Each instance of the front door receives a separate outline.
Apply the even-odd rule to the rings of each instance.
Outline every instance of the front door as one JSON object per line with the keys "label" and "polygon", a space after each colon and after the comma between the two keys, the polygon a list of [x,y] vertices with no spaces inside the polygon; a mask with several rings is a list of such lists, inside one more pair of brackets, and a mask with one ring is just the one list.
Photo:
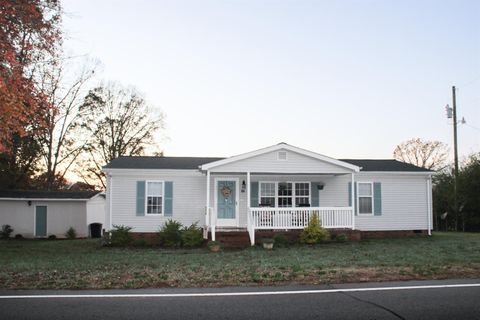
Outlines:
{"label": "front door", "polygon": [[38,237],[46,237],[47,235],[47,206],[36,206],[35,209],[35,236]]}
{"label": "front door", "polygon": [[217,180],[216,190],[217,218],[217,226],[230,226],[234,227],[238,226],[237,199],[237,181],[233,180],[229,180]]}

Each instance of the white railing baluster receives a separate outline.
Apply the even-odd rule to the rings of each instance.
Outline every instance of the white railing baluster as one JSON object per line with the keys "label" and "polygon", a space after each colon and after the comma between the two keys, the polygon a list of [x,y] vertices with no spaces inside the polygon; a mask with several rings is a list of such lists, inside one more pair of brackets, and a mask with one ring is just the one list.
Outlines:
{"label": "white railing baluster", "polygon": [[[250,208],[249,215],[249,222],[248,222],[253,233],[255,229],[302,229],[307,226],[313,214],[317,214],[324,228],[353,228],[353,211],[352,207],[311,207],[309,208]],[[215,225],[215,221],[211,221],[209,225]],[[210,219],[214,218],[214,215],[210,214]]]}

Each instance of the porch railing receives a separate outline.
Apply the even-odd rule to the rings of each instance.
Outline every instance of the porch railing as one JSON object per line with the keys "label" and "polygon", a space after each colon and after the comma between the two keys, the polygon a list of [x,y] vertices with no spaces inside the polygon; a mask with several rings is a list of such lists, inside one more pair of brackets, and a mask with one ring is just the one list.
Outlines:
{"label": "porch railing", "polygon": [[252,245],[255,243],[255,230],[268,229],[303,229],[307,226],[312,215],[317,214],[323,227],[328,229],[339,228],[353,228],[353,207],[308,207],[304,208],[249,208],[247,225]]}

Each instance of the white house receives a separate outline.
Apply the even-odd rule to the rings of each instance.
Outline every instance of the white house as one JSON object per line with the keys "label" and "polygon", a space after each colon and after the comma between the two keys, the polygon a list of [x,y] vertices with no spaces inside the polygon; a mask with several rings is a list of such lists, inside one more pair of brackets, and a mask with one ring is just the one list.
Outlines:
{"label": "white house", "polygon": [[75,192],[67,191],[28,191],[6,190],[0,192],[0,226],[7,224],[11,226],[14,230],[14,235],[18,234],[28,238],[41,238],[53,235],[60,238],[64,237],[68,228],[73,227],[76,231],[78,237],[100,237],[105,221],[105,194],[95,191],[79,191]]}
{"label": "white house", "polygon": [[103,168],[107,176],[107,208],[106,223],[107,229],[115,225],[125,225],[133,227],[132,231],[140,233],[154,233],[170,218],[187,225],[197,222],[204,227],[205,237],[210,233],[213,240],[218,232],[232,230],[247,232],[253,245],[257,230],[288,230],[303,229],[307,224],[312,213],[319,214],[323,226],[330,229],[355,230],[366,233],[409,232],[430,234],[432,226],[432,171],[394,160],[335,159],[283,143],[228,158],[162,157],[121,157],[114,160]]}

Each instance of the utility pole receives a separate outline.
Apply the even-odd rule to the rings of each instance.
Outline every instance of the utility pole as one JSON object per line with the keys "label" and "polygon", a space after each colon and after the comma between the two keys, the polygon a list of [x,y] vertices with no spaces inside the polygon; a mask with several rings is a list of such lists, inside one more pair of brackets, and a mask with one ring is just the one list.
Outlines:
{"label": "utility pole", "polygon": [[452,86],[452,95],[453,119],[454,141],[454,211],[456,219],[455,226],[456,231],[458,231],[458,220],[459,216],[458,207],[458,196],[457,192],[458,184],[458,160],[457,137],[457,125],[456,102],[456,90],[455,86]]}

